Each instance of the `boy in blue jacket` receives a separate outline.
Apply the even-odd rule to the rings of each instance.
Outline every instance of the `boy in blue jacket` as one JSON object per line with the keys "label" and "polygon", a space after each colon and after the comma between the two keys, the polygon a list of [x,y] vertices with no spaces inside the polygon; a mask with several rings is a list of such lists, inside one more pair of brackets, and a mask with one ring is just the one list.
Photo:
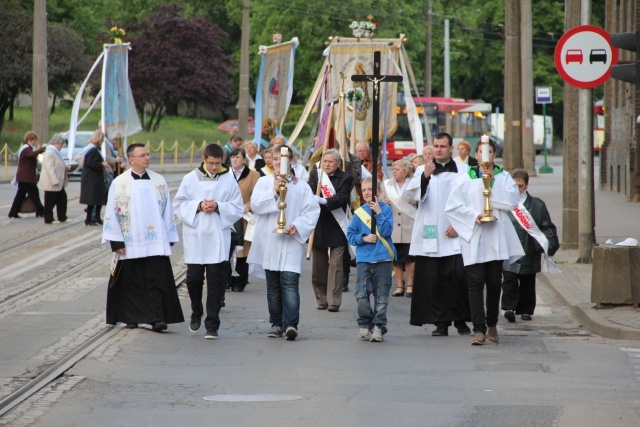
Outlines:
{"label": "boy in blue jacket", "polygon": [[[350,245],[356,246],[357,278],[355,292],[358,315],[357,322],[360,327],[358,337],[363,340],[368,340],[372,342],[383,342],[383,336],[387,331],[387,320],[386,315],[391,283],[392,263],[396,258],[396,251],[391,239],[393,228],[393,213],[391,208],[385,204],[373,199],[372,182],[371,178],[367,177],[362,180],[361,186],[363,197],[365,203],[357,209],[348,229],[347,237]],[[375,234],[371,234],[371,215],[374,211],[377,226]],[[374,297],[374,307],[372,308],[370,298],[371,293]]]}

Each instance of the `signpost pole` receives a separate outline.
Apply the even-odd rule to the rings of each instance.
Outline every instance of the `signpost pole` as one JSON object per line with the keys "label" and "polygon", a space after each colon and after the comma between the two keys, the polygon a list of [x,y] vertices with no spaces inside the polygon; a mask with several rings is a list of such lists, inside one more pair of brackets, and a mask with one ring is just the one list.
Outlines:
{"label": "signpost pole", "polygon": [[543,145],[544,161],[544,165],[539,168],[539,173],[553,173],[553,168],[548,165],[547,160],[547,143],[546,120],[546,103],[542,103],[543,113]]}

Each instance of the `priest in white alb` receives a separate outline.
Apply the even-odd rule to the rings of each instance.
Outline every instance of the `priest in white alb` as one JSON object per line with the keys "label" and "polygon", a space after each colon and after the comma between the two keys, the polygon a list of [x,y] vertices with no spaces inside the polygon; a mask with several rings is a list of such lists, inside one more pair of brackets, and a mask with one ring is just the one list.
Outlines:
{"label": "priest in white alb", "polygon": [[224,151],[218,144],[208,144],[202,153],[202,164],[184,177],[173,202],[176,215],[183,224],[183,237],[184,259],[187,266],[186,282],[191,302],[192,313],[190,323],[190,330],[195,333],[200,329],[204,308],[202,303],[204,282],[206,273],[207,290],[205,328],[205,339],[217,339],[220,322],[219,314],[224,296],[227,280],[230,274],[231,227],[243,216],[244,206],[240,189],[233,174],[223,162]]}
{"label": "priest in white alb", "polygon": [[[445,212],[451,224],[459,236],[469,289],[469,296],[474,335],[471,345],[483,345],[486,339],[495,343],[499,342],[497,327],[502,280],[502,268],[504,260],[514,261],[521,257],[524,253],[521,243],[508,215],[518,204],[520,200],[518,188],[509,173],[493,163],[495,156],[495,143],[484,136],[485,144],[478,144],[476,158],[480,159],[480,166],[474,166],[457,180],[446,203]],[[490,181],[492,214],[494,221],[483,221],[485,204],[484,185],[482,178],[485,174],[491,177]],[[486,315],[485,310],[484,291],[486,283]],[[481,146],[485,149],[480,156]]]}
{"label": "priest in white alb", "polygon": [[184,322],[184,318],[177,292],[170,259],[171,251],[170,246],[179,241],[171,203],[168,185],[161,175],[148,170],[150,155],[143,144],[132,144],[126,149],[131,168],[117,177],[111,184],[104,220],[102,243],[110,246],[113,252],[117,254],[117,264],[113,265],[107,296],[106,324],[126,323],[128,328],[134,328],[141,324],[150,324],[156,333],[167,329],[167,324]]}
{"label": "priest in white alb", "polygon": [[[310,188],[306,182],[295,177],[288,166],[293,157],[293,152],[290,147],[281,145],[274,147],[273,158],[275,174],[261,177],[255,187],[251,197],[251,206],[257,221],[253,242],[248,257],[248,262],[253,275],[264,269],[267,282],[267,297],[271,328],[267,336],[275,338],[285,335],[288,340],[294,340],[298,334],[300,300],[298,288],[305,248],[305,243],[315,228],[320,214],[320,208]],[[282,183],[286,185],[285,203],[286,233],[275,233],[274,230],[278,225],[279,210],[278,205],[281,200],[280,187]],[[286,174],[286,184],[280,176]]]}
{"label": "priest in white alb", "polygon": [[419,203],[413,226],[409,254],[415,256],[415,277],[419,279],[414,282],[410,316],[410,324],[420,326],[424,324],[434,324],[437,328],[432,332],[432,336],[448,336],[448,329],[452,322],[460,335],[469,335],[471,331],[465,322],[470,319],[469,299],[466,274],[463,262],[460,239],[445,214],[445,206],[454,183],[459,177],[467,172],[467,165],[452,159],[453,139],[449,133],[438,133],[433,140],[434,159],[419,167],[404,191]]}

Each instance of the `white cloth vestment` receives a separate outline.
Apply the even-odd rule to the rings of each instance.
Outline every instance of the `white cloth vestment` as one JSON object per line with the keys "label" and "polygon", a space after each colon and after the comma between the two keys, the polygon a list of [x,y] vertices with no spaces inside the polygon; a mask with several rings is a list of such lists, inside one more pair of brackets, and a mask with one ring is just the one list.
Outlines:
{"label": "white cloth vestment", "polygon": [[[244,206],[240,190],[232,172],[223,173],[210,178],[198,168],[185,176],[182,181],[173,203],[174,209],[177,217],[183,224],[183,236],[184,260],[186,264],[198,264],[202,265],[219,263],[225,261],[229,261],[231,238],[231,227],[243,216]],[[214,200],[218,205],[218,212],[208,213],[198,211],[198,205],[205,200]]]}
{"label": "white cloth vestment", "polygon": [[507,213],[514,209],[519,203],[519,192],[514,181],[506,171],[495,174],[490,198],[493,211],[492,215],[498,220],[480,224],[476,223],[477,216],[484,214],[483,180],[479,178],[473,179],[467,174],[461,176],[455,183],[446,205],[445,212],[451,224],[461,238],[461,247],[465,266],[499,260],[508,260],[512,263],[525,254],[517,234]]}
{"label": "white cloth vestment", "polygon": [[167,184],[163,177],[147,169],[150,179],[141,179],[133,180],[130,168],[112,181],[109,192],[103,228],[102,244],[108,244],[112,241],[125,243],[126,252],[118,257],[122,260],[158,256],[171,256],[170,244],[179,241]]}
{"label": "white cloth vestment", "polygon": [[285,210],[286,222],[285,229],[292,225],[297,229],[294,235],[276,233],[272,231],[278,227],[277,221],[279,213],[278,204],[281,199],[274,194],[274,176],[265,176],[258,180],[251,197],[251,206],[256,218],[256,225],[252,244],[247,261],[250,265],[250,273],[257,276],[261,275],[261,270],[286,271],[300,274],[305,253],[305,243],[315,228],[320,214],[320,208],[308,184],[302,180],[290,181],[286,184],[287,190],[285,200],[286,206]]}

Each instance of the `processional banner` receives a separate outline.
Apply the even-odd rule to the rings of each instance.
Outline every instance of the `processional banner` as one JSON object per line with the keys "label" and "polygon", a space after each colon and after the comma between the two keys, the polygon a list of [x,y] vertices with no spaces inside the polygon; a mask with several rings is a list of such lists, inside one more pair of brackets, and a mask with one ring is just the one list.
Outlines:
{"label": "processional banner", "polygon": [[[263,129],[267,126],[272,129],[278,134],[285,119],[292,95],[295,55],[295,50],[299,43],[298,38],[293,38],[291,41],[271,46],[260,46],[260,53],[262,57],[257,87],[255,121],[257,126]],[[258,138],[258,130],[255,137]]]}
{"label": "processional banner", "polygon": [[[373,113],[373,83],[367,82],[351,82],[351,76],[355,74],[373,74],[374,68],[373,62],[374,52],[379,50],[382,54],[381,75],[399,75],[396,65],[399,57],[400,40],[370,39],[341,38],[331,43],[325,52],[331,65],[331,83],[332,99],[337,100],[339,95],[340,85],[340,72],[344,73],[345,77],[344,88],[345,92],[354,91],[361,89],[364,96],[356,102],[356,111],[347,112],[347,132],[351,138],[353,131],[355,117],[356,142],[363,141],[371,141]],[[380,131],[379,140],[383,141],[385,131],[388,138],[396,132],[397,126],[396,110],[397,102],[397,83],[380,84]],[[351,109],[353,105],[346,104]]]}
{"label": "processional banner", "polygon": [[141,125],[137,113],[128,77],[128,52],[130,48],[128,44],[105,45],[105,55],[102,80],[103,95],[102,102],[103,131],[109,140],[113,140],[131,135],[141,131]]}

